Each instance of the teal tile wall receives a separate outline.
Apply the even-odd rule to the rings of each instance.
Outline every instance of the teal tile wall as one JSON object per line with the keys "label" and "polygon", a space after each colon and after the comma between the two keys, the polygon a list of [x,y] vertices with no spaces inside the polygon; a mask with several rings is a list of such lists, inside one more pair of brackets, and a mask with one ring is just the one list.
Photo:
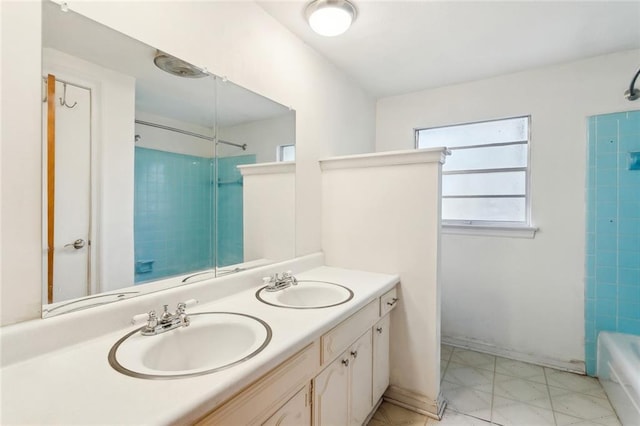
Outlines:
{"label": "teal tile wall", "polygon": [[243,185],[242,176],[236,166],[243,164],[254,164],[256,160],[256,155],[244,155],[217,159],[218,179],[217,204],[218,208],[217,213],[217,249],[218,257],[217,262],[219,267],[241,263],[244,257],[243,248]]}
{"label": "teal tile wall", "polygon": [[137,147],[135,152],[134,205],[134,237],[136,270],[135,279],[136,283],[213,267],[215,257],[213,240],[214,190],[215,162],[211,159]]}
{"label": "teal tile wall", "polygon": [[585,354],[587,373],[592,376],[596,374],[597,336],[600,331],[613,331],[640,335],[640,170],[629,170],[633,162],[631,153],[640,151],[640,111],[591,116],[588,121],[587,223],[586,248],[585,317]]}

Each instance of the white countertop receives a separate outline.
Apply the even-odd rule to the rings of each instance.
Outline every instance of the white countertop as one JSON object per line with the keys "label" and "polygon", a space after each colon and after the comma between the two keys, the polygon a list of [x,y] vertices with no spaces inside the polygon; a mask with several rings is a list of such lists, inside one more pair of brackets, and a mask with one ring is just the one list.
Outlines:
{"label": "white countertop", "polygon": [[267,322],[273,330],[272,340],[262,352],[247,361],[228,369],[206,375],[182,379],[152,380],[133,378],[117,372],[108,364],[107,355],[113,344],[126,333],[141,326],[131,326],[4,367],[0,372],[1,392],[0,423],[4,425],[23,424],[154,424],[188,423],[196,420],[332,328],[372,300],[386,292],[399,282],[399,276],[321,266],[295,275],[299,278],[334,282],[350,288],[354,294],[353,299],[342,305],[329,308],[303,310],[274,307],[258,301],[255,296],[260,284],[221,298],[191,307],[188,312],[230,311],[249,314]]}

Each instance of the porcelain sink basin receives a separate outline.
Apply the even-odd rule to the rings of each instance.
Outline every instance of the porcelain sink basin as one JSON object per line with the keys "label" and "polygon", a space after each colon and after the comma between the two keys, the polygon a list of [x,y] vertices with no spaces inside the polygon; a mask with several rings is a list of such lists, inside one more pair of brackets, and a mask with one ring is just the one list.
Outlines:
{"label": "porcelain sink basin", "polygon": [[182,378],[212,373],[236,365],[253,357],[267,346],[271,338],[271,328],[262,320],[245,314],[222,312],[189,314],[190,325],[151,336],[143,336],[138,329],[123,336],[112,348],[109,354],[109,362],[113,368],[122,373],[134,377],[152,379]]}
{"label": "porcelain sink basin", "polygon": [[297,285],[293,285],[285,289],[271,292],[267,291],[265,287],[261,288],[256,294],[257,298],[264,303],[274,306],[297,309],[312,309],[325,308],[339,305],[347,302],[353,298],[353,292],[349,289],[341,285],[329,282],[305,280],[299,280]]}

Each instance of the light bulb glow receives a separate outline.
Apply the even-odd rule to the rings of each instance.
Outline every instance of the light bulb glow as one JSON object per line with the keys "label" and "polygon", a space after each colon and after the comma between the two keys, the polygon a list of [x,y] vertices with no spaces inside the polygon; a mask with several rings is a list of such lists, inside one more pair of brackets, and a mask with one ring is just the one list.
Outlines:
{"label": "light bulb glow", "polygon": [[345,32],[350,27],[352,20],[352,15],[343,9],[336,7],[326,7],[315,11],[309,16],[309,23],[312,29],[317,33],[324,36],[336,36]]}

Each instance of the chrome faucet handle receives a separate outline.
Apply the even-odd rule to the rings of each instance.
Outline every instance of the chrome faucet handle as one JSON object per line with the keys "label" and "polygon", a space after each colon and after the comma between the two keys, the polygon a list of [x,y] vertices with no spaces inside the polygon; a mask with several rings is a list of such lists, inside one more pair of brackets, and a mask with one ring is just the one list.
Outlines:
{"label": "chrome faucet handle", "polygon": [[132,317],[131,322],[132,325],[135,325],[143,321],[147,321],[148,323],[151,318],[156,318],[157,320],[157,316],[155,310],[152,310],[147,313],[138,314]]}
{"label": "chrome faucet handle", "polygon": [[186,308],[196,304],[200,302],[196,299],[190,299],[183,302],[179,302],[177,305],[176,315],[182,315],[186,314]]}
{"label": "chrome faucet handle", "polygon": [[288,281],[293,285],[297,285],[297,280],[293,274],[291,270],[287,270],[289,271],[284,272],[282,278],[284,280]]}
{"label": "chrome faucet handle", "polygon": [[186,313],[182,312],[183,313],[178,314],[178,318],[181,324],[186,327],[190,325],[190,319],[188,315]]}

